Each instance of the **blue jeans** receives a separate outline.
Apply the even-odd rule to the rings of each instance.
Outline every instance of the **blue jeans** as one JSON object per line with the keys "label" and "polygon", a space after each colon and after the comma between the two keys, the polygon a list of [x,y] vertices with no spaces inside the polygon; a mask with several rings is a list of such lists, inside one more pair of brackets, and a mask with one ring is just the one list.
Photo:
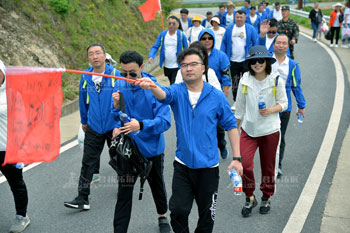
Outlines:
{"label": "blue jeans", "polygon": [[312,22],[313,35],[313,39],[316,38],[316,34],[318,30],[320,24]]}

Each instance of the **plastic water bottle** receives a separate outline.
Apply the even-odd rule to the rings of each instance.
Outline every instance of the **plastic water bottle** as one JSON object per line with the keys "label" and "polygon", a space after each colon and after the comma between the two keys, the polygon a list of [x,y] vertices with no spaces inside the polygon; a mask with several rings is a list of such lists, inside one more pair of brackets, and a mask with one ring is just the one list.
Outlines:
{"label": "plastic water bottle", "polygon": [[[131,121],[130,117],[125,113],[122,112],[120,115],[120,119],[122,123],[123,121],[123,125],[124,124]],[[135,136],[136,135],[139,133],[139,130],[132,132]]]}
{"label": "plastic water bottle", "polygon": [[241,177],[237,172],[235,168],[233,168],[228,172],[229,174],[229,176],[232,183],[233,184],[234,192],[235,195],[242,195],[242,181]]}
{"label": "plastic water bottle", "polygon": [[24,163],[18,163],[14,165],[17,169],[23,169],[24,167]]}
{"label": "plastic water bottle", "polygon": [[303,124],[303,115],[300,113],[298,113],[297,116],[297,120],[300,125]]}
{"label": "plastic water bottle", "polygon": [[260,93],[259,98],[258,105],[259,109],[265,109],[266,107],[266,106],[263,95],[261,94]]}

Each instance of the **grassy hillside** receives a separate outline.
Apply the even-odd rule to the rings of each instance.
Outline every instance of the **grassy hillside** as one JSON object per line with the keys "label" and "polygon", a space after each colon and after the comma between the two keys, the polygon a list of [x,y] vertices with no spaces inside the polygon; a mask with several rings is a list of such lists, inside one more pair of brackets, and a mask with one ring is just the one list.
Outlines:
{"label": "grassy hillside", "polygon": [[[143,1],[125,0],[28,0],[24,1],[20,0],[1,0],[2,7],[8,10],[13,10],[25,17],[33,23],[33,30],[35,34],[52,44],[53,48],[57,49],[61,58],[69,69],[83,69],[87,68],[88,64],[86,52],[86,47],[93,42],[99,42],[105,45],[107,52],[110,53],[115,60],[119,60],[119,55],[126,50],[135,50],[139,52],[146,58],[150,47],[155,41],[156,37],[162,29],[161,22],[158,14],[156,20],[149,22],[144,22],[138,8]],[[76,75],[64,74],[63,81],[63,90],[65,99],[74,99],[78,91],[78,85],[80,77]]]}

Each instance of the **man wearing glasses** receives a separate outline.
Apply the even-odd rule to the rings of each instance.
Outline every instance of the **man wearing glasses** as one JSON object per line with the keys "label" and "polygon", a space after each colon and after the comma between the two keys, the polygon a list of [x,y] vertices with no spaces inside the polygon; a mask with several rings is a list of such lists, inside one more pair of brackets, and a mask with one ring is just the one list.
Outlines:
{"label": "man wearing glasses", "polygon": [[159,48],[160,48],[160,62],[159,62],[161,69],[164,64],[164,75],[168,77],[171,86],[175,82],[176,76],[178,69],[178,65],[176,61],[177,56],[183,49],[188,48],[187,37],[182,31],[178,29],[179,25],[178,20],[176,16],[170,16],[168,19],[168,29],[164,31],[159,34],[155,43],[151,48],[149,54],[148,62],[151,63],[155,57]]}
{"label": "man wearing glasses", "polygon": [[167,87],[159,87],[153,88],[149,86],[155,83],[149,78],[142,78],[139,83],[140,87],[146,89],[151,89],[152,93],[160,102],[171,105],[176,125],[177,147],[174,164],[174,172],[172,184],[172,195],[169,202],[170,215],[172,228],[175,233],[184,232],[190,232],[188,224],[188,217],[191,211],[194,198],[198,207],[198,213],[199,217],[197,226],[194,232],[205,232],[209,233],[213,231],[215,216],[219,177],[219,157],[217,148],[216,127],[219,123],[227,130],[233,153],[233,160],[229,167],[235,167],[242,176],[242,169],[239,145],[239,141],[236,121],[224,94],[219,90],[202,80],[202,76],[205,70],[202,56],[197,49],[190,48],[185,50],[179,55],[177,60],[180,65],[181,72],[184,82]]}
{"label": "man wearing glasses", "polygon": [[[166,189],[163,175],[165,142],[163,133],[170,128],[171,123],[170,108],[156,100],[151,92],[141,89],[140,87],[122,80],[116,80],[112,96],[113,102],[111,107],[113,116],[116,121],[113,133],[113,138],[122,133],[130,135],[135,141],[142,155],[152,162],[152,166],[147,180],[150,186],[158,215],[158,223],[160,233],[166,233],[170,232],[170,227],[166,215],[168,209]],[[125,177],[118,176],[118,189],[117,202],[115,207],[114,222],[114,233],[127,233],[129,223],[131,215],[133,190],[137,177],[131,176]],[[134,51],[126,51],[120,57],[121,71],[121,75],[130,79],[137,80],[143,77],[147,77],[156,82],[156,77],[142,71],[143,67],[143,59],[141,55]],[[120,98],[121,93],[124,100],[125,113],[131,118],[130,122],[126,123],[121,127],[119,118],[122,108]]]}
{"label": "man wearing glasses", "polygon": [[[78,189],[78,195],[74,200],[70,201],[64,202],[65,207],[84,210],[90,210],[89,197],[90,192],[90,185],[94,172],[99,164],[100,157],[106,141],[108,146],[111,144],[112,132],[114,128],[114,121],[110,113],[111,99],[114,82],[114,79],[100,76],[82,74],[81,77],[79,89],[79,104],[82,128],[85,133],[84,148],[81,171],[80,173]],[[110,75],[120,76],[119,71],[113,68],[113,66],[105,63],[106,58],[106,54],[103,44],[95,43],[90,45],[87,49],[88,60],[91,66],[84,71]]]}

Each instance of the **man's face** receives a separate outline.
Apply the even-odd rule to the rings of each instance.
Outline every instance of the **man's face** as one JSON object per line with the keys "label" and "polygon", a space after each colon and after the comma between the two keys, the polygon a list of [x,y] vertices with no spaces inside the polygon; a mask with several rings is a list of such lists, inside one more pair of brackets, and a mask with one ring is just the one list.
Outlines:
{"label": "man's face", "polygon": [[181,73],[184,81],[187,83],[191,83],[202,79],[202,76],[205,70],[205,66],[201,63],[203,63],[198,55],[194,54],[192,55],[187,55],[181,63],[180,65],[181,69]]}
{"label": "man's face", "polygon": [[317,2],[315,2],[314,7],[317,9],[319,7],[319,3]]}
{"label": "man's face", "polygon": [[275,5],[275,8],[278,12],[280,9],[281,5]]}
{"label": "man's face", "polygon": [[225,7],[223,7],[219,8],[220,15],[221,13],[222,15],[225,11]]}
{"label": "man's face", "polygon": [[263,6],[259,6],[258,9],[259,13],[262,13],[264,9],[264,7]]}
{"label": "man's face", "polygon": [[210,22],[211,18],[212,20],[213,15],[207,15],[206,18],[207,16],[207,21]]}
{"label": "man's face", "polygon": [[105,65],[106,55],[103,51],[103,49],[99,46],[92,46],[94,47],[90,47],[88,51],[88,58],[90,63],[93,67],[94,69],[98,69],[104,67]]}
{"label": "man's face", "polygon": [[250,15],[253,16],[256,14],[256,9],[250,9]]}
{"label": "man's face", "polygon": [[245,7],[248,8],[250,4],[249,3],[245,1],[244,4]]}
{"label": "man's face", "polygon": [[275,34],[276,36],[277,30],[277,26],[272,26],[274,27],[270,27],[268,32],[267,33],[267,37],[271,39],[274,38]]}
{"label": "man's face", "polygon": [[227,11],[231,14],[232,14],[234,10],[234,7],[235,6],[231,5],[227,7]]}
{"label": "man's face", "polygon": [[132,79],[134,80],[142,78],[141,72],[143,67],[143,64],[140,68],[139,66],[136,62],[132,62],[130,63],[126,63],[128,64],[121,63],[121,75],[126,78]]}
{"label": "man's face", "polygon": [[288,37],[284,35],[282,35],[277,37],[273,46],[274,46],[274,51],[277,55],[281,55],[285,54],[288,50],[289,46],[288,41]]}
{"label": "man's face", "polygon": [[204,44],[208,51],[212,51],[211,50],[213,47],[214,42],[213,38],[210,34],[206,33],[201,37],[200,41]]}
{"label": "man's face", "polygon": [[4,81],[5,76],[0,69],[0,87],[1,87]]}
{"label": "man's face", "polygon": [[282,17],[284,18],[289,16],[289,10],[282,10]]}
{"label": "man's face", "polygon": [[177,20],[175,19],[169,18],[168,21],[168,27],[169,31],[175,31],[178,27],[179,26]]}
{"label": "man's face", "polygon": [[188,16],[187,14],[183,13],[181,13],[181,19],[184,21],[186,21]]}
{"label": "man's face", "polygon": [[244,25],[246,19],[246,15],[245,14],[241,14],[237,13],[235,15],[235,21],[237,26],[240,27]]}

